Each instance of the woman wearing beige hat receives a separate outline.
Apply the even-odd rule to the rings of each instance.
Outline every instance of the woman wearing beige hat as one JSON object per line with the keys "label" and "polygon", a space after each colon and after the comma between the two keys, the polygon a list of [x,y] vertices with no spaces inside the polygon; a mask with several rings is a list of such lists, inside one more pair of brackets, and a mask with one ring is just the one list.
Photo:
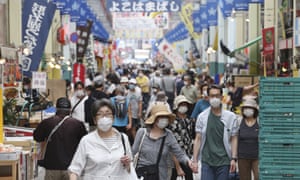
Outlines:
{"label": "woman wearing beige hat", "polygon": [[136,171],[139,176],[143,176],[145,180],[168,180],[168,162],[170,157],[168,153],[171,153],[177,158],[179,162],[183,163],[191,167],[192,166],[192,162],[189,158],[184,152],[179,145],[173,134],[170,130],[166,128],[169,124],[173,122],[175,118],[175,115],[171,113],[166,105],[161,104],[157,104],[152,107],[150,116],[145,122],[146,128],[140,128],[137,133],[132,149],[133,155],[138,154],[138,158],[136,166]]}
{"label": "woman wearing beige hat", "polygon": [[259,180],[258,165],[258,140],[259,126],[257,118],[258,118],[258,106],[255,99],[250,97],[246,97],[248,98],[244,98],[242,106],[242,112],[243,118],[240,125],[238,144],[238,163],[240,178],[242,180],[251,180],[251,174],[252,172],[255,180]]}

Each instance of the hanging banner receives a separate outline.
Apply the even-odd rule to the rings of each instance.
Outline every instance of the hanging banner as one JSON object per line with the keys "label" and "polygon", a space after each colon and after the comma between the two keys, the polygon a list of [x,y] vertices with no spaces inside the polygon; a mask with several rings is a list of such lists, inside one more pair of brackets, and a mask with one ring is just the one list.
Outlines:
{"label": "hanging banner", "polygon": [[199,35],[198,34],[194,32],[193,22],[192,19],[193,9],[193,5],[190,3],[184,6],[179,14],[182,21],[186,27],[191,36],[195,39],[198,39],[199,37]]}
{"label": "hanging banner", "polygon": [[178,53],[176,49],[174,49],[170,43],[168,43],[165,39],[159,44],[158,48],[161,54],[163,54],[171,63],[172,61],[173,66],[175,70],[182,70],[184,68],[185,62],[182,56]]}
{"label": "hanging banner", "polygon": [[271,28],[266,28],[262,30],[263,47],[263,51],[264,55],[273,53],[274,51],[274,44],[275,40],[274,31],[274,27],[269,27]]}
{"label": "hanging banner", "polygon": [[171,43],[185,39],[189,36],[189,32],[183,22],[180,23],[172,30],[166,33],[165,38],[167,41],[167,42]]}
{"label": "hanging banner", "polygon": [[217,8],[216,8],[218,4],[217,0],[207,0],[207,9],[206,7],[207,11],[208,19],[207,19],[209,27],[210,26],[217,26],[217,16],[218,18]]}
{"label": "hanging banner", "polygon": [[201,4],[200,7],[200,11],[199,9],[200,13],[200,23],[201,31],[204,29],[208,29],[208,21],[207,8],[206,4]]}
{"label": "hanging banner", "polygon": [[107,3],[107,9],[111,12],[177,12],[181,10],[181,0],[108,0]]}
{"label": "hanging banner", "polygon": [[81,63],[75,63],[73,66],[73,83],[75,83],[79,81],[81,81],[83,84],[85,81],[85,66]]}
{"label": "hanging banner", "polygon": [[77,31],[79,38],[77,42],[77,60],[78,62],[82,62],[85,52],[87,47],[90,34],[91,30],[91,29],[93,22],[89,20],[87,20],[87,26],[77,26]]}
{"label": "hanging banner", "polygon": [[194,11],[192,15],[193,23],[194,32],[200,33],[201,31],[200,16],[200,11],[198,10],[196,11]]}
{"label": "hanging banner", "polygon": [[31,71],[37,71],[40,63],[48,35],[48,34],[52,21],[56,7],[55,5],[50,2],[46,0],[27,0],[22,4],[24,5],[22,15],[22,28],[23,40],[22,38],[23,43],[29,50],[29,55],[23,55],[22,65],[23,73],[25,76],[31,77]]}
{"label": "hanging banner", "polygon": [[300,47],[300,17],[296,17],[295,24],[295,41],[294,39],[295,45],[296,47]]}
{"label": "hanging banner", "polygon": [[234,0],[219,0],[219,6],[224,17],[226,18],[231,16],[232,10],[234,7]]}
{"label": "hanging banner", "polygon": [[236,11],[247,11],[248,9],[249,0],[235,0],[234,3],[234,7]]}
{"label": "hanging banner", "polygon": [[263,4],[264,2],[264,0],[249,0],[249,3],[259,3]]}

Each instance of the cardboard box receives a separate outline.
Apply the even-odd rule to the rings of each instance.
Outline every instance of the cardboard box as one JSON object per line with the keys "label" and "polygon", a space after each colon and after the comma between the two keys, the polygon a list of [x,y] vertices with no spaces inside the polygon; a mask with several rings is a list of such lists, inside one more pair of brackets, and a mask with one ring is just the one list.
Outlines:
{"label": "cardboard box", "polygon": [[252,77],[250,76],[234,76],[234,79],[235,87],[242,87],[247,86],[252,84]]}

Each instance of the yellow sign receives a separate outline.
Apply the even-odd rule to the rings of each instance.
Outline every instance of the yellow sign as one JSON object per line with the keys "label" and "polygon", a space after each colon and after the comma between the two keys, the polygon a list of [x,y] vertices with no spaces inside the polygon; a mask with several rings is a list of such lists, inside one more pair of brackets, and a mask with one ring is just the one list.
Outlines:
{"label": "yellow sign", "polygon": [[191,36],[195,39],[196,39],[200,38],[200,34],[199,36],[195,31],[194,33],[193,21],[192,23],[191,18],[193,11],[193,5],[190,3],[182,7],[182,9],[180,13],[179,14],[181,18],[181,19],[185,25],[189,32]]}

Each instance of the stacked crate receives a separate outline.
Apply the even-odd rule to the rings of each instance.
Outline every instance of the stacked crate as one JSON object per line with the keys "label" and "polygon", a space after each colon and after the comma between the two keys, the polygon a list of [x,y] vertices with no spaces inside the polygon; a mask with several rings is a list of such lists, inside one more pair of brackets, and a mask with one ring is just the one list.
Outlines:
{"label": "stacked crate", "polygon": [[260,180],[291,180],[296,179],[300,180],[300,78],[275,78],[269,77],[260,79],[260,96],[259,103],[260,107],[259,118],[260,129],[259,134],[259,160]]}

